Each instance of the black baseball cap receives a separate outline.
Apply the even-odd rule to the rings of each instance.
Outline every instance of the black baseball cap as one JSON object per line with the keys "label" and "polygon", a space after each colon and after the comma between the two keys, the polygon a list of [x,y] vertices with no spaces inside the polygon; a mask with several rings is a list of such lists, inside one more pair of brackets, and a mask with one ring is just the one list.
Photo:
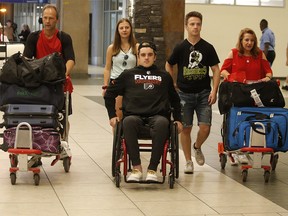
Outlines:
{"label": "black baseball cap", "polygon": [[138,48],[138,52],[139,52],[141,48],[146,47],[150,47],[152,50],[153,48],[153,50],[156,55],[157,50],[156,45],[152,42],[146,41],[144,41],[140,43]]}

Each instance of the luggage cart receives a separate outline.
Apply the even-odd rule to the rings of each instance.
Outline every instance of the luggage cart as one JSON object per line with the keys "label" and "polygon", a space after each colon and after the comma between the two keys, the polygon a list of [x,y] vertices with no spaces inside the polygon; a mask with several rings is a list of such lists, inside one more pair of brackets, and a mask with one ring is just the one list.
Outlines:
{"label": "luggage cart", "polygon": [[[228,156],[233,163],[234,159],[231,154],[244,155],[248,158],[248,164],[241,164],[242,174],[242,181],[246,183],[248,174],[248,169],[252,168],[255,169],[264,169],[264,178],[265,182],[269,181],[271,171],[275,170],[278,160],[278,151],[287,152],[287,135],[288,115],[288,110],[284,108],[278,108],[236,107],[232,107],[229,113],[223,115],[223,123],[221,132],[223,140],[218,143],[218,152],[220,160],[221,168],[224,169],[226,165]],[[244,137],[242,141],[239,136]]]}
{"label": "luggage cart", "polygon": [[[65,93],[65,108],[59,111],[52,105],[22,104],[7,104],[1,107],[1,109],[4,113],[3,117],[4,121],[1,125],[5,128],[3,135],[4,142],[1,149],[8,152],[11,166],[10,169],[10,177],[12,185],[16,184],[16,172],[21,171],[25,172],[32,171],[34,174],[34,181],[35,185],[39,185],[40,179],[40,171],[39,164],[36,163],[43,157],[48,157],[55,156],[55,159],[52,161],[51,166],[55,165],[59,160],[63,160],[63,165],[65,172],[69,172],[71,164],[72,154],[68,142],[68,126],[69,91]],[[55,144],[54,148],[49,149],[50,146],[45,146],[46,149],[42,149],[40,145],[40,139],[33,133],[40,128],[44,131],[51,134],[48,139],[45,145],[51,143]],[[7,132],[10,132],[11,137],[7,137]],[[49,142],[51,137],[52,141]]]}
{"label": "luggage cart", "polygon": [[32,167],[33,163],[32,165],[33,160],[28,161],[28,156],[32,156],[41,155],[42,151],[37,149],[33,149],[32,142],[32,129],[31,125],[26,122],[19,123],[16,129],[16,136],[15,141],[14,148],[7,149],[10,154],[11,167],[10,168],[10,174],[11,184],[15,186],[16,180],[16,172],[19,171],[25,172],[30,171],[34,172],[34,177],[33,175],[35,185],[39,185],[40,179],[40,168],[38,167]]}

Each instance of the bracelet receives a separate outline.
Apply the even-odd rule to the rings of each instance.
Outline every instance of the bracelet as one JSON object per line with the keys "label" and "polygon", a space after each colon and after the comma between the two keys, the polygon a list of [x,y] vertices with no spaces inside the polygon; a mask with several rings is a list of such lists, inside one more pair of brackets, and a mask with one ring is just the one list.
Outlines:
{"label": "bracelet", "polygon": [[271,80],[272,77],[268,76],[265,76]]}
{"label": "bracelet", "polygon": [[103,85],[102,88],[104,90],[108,88],[108,86],[107,85]]}

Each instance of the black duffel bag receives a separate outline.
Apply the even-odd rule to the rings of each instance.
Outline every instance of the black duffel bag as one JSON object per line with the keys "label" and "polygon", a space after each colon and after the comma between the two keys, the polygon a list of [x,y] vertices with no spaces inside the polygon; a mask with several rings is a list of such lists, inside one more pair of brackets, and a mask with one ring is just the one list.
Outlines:
{"label": "black duffel bag", "polygon": [[56,84],[60,82],[64,83],[66,76],[65,74],[66,70],[65,64],[63,58],[56,52],[39,59],[28,60],[18,52],[9,57],[3,66],[2,70],[0,72],[0,82],[11,84],[16,84],[20,86],[31,88],[38,87],[43,83]]}
{"label": "black duffel bag", "polygon": [[66,68],[63,57],[58,53],[56,52],[52,54],[51,54],[39,59],[28,60],[28,62],[31,67],[35,71],[39,71],[39,78],[42,84],[43,83],[47,83],[52,84],[60,82],[64,82],[66,78]]}
{"label": "black duffel bag", "polygon": [[260,82],[251,84],[247,84],[235,82],[222,82],[219,87],[218,106],[220,113],[224,114],[228,112],[232,106],[243,107],[251,107],[256,106],[254,100],[251,96],[251,90],[255,89],[265,107],[285,107],[285,101],[281,91],[276,81],[272,80],[267,82]]}

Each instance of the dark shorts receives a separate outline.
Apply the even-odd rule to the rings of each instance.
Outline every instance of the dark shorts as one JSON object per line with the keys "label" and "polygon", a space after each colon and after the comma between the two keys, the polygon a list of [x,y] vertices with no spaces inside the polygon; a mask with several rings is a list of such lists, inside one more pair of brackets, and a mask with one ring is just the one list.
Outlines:
{"label": "dark shorts", "polygon": [[193,124],[194,111],[196,113],[198,121],[198,125],[201,124],[211,125],[212,115],[212,109],[208,102],[208,98],[211,91],[206,89],[198,93],[186,93],[179,91],[178,93],[181,100],[182,114],[182,123],[184,127],[191,127]]}

